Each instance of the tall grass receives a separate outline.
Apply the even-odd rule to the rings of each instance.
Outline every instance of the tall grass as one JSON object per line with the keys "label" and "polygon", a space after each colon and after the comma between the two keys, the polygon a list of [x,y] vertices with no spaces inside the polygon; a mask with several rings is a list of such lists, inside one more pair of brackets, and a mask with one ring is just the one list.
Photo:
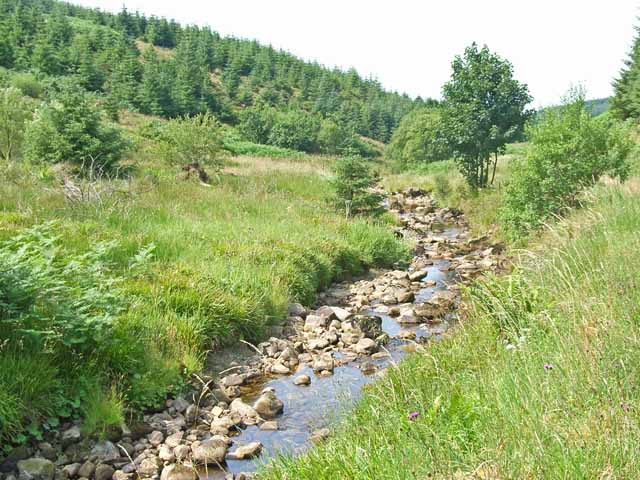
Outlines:
{"label": "tall grass", "polygon": [[[410,357],[372,386],[332,439],[298,459],[280,458],[261,478],[317,479],[498,478],[636,478],[640,468],[638,449],[640,386],[636,380],[640,374],[640,236],[640,204],[638,194],[618,185],[596,188],[589,208],[553,228],[524,253],[513,274],[474,285],[465,292],[466,315],[452,336],[445,341],[431,344],[424,352]],[[421,414],[413,421],[407,417],[414,410]]]}
{"label": "tall grass", "polygon": [[[55,232],[69,258],[86,252],[107,239],[113,246],[105,255],[112,275],[120,279],[118,288],[127,308],[113,323],[108,348],[100,349],[100,358],[77,365],[60,365],[50,378],[63,384],[60,391],[71,391],[74,383],[83,379],[96,380],[107,388],[116,380],[125,401],[136,408],[161,402],[170,388],[179,387],[183,376],[201,368],[207,352],[239,338],[256,341],[285,317],[288,302],[312,303],[317,290],[337,279],[359,274],[371,266],[387,267],[409,256],[408,246],[396,239],[383,220],[346,220],[326,202],[330,187],[324,172],[325,158],[315,168],[312,157],[306,158],[302,169],[298,161],[277,160],[278,168],[244,168],[238,173],[224,173],[209,187],[183,179],[177,172],[161,166],[143,154],[132,177],[112,182],[98,201],[70,202],[65,199],[54,171],[46,169],[10,167],[7,181],[0,182],[0,239],[10,239],[26,229],[55,219]],[[28,396],[17,395],[12,401],[0,399],[0,413],[12,421],[11,434],[27,417],[42,418],[55,413],[36,405],[29,411]],[[0,374],[0,391],[6,387],[15,374]],[[0,349],[0,363],[6,353]]]}

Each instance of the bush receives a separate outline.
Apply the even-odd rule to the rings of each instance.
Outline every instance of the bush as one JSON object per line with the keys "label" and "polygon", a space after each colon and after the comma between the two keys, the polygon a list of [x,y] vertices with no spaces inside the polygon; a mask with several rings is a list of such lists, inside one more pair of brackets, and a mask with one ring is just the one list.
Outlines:
{"label": "bush", "polygon": [[44,89],[37,77],[31,73],[14,73],[11,77],[10,82],[11,86],[20,90],[23,95],[33,98],[39,98],[42,96]]}
{"label": "bush", "polygon": [[378,183],[378,176],[371,169],[368,163],[358,157],[347,157],[337,160],[334,166],[334,172],[335,176],[331,182],[335,192],[335,203],[340,208],[345,208],[347,218],[355,213],[367,214],[374,214],[382,211],[381,206],[382,196],[370,190]]}
{"label": "bush", "polygon": [[113,167],[120,159],[130,143],[123,137],[119,129],[104,124],[101,119],[100,111],[91,100],[87,93],[76,87],[66,86],[53,100],[39,109],[33,122],[28,126],[25,141],[25,156],[32,161],[52,163],[70,162],[82,166],[90,165],[105,169]]}
{"label": "bush", "polygon": [[277,115],[274,123],[269,135],[267,143],[280,147],[309,152],[314,152],[318,150],[318,133],[320,129],[320,121],[318,116],[302,111],[292,110]]}
{"label": "bush", "polygon": [[627,159],[633,147],[626,126],[617,122],[608,116],[593,118],[584,108],[584,96],[580,93],[571,95],[566,104],[556,109],[551,109],[543,113],[539,120],[528,128],[529,147],[524,158],[514,165],[512,180],[507,189],[504,203],[499,216],[512,236],[519,236],[537,227],[548,217],[575,203],[578,194],[585,188],[594,184],[604,173],[623,179],[628,175]]}
{"label": "bush", "polygon": [[8,162],[14,159],[21,151],[24,138],[24,131],[26,123],[32,118],[33,112],[33,108],[31,102],[24,98],[18,89],[11,87],[12,88],[0,89],[0,159]]}
{"label": "bush", "polygon": [[385,151],[385,156],[402,167],[415,163],[426,163],[448,159],[452,153],[447,145],[440,113],[435,109],[419,109],[407,114],[394,132],[390,143]]}
{"label": "bush", "polygon": [[218,171],[223,167],[222,152],[222,137],[219,123],[212,115],[205,113],[190,117],[186,116],[181,118],[171,120],[161,129],[159,147],[161,155],[166,162],[173,165],[181,165],[197,163],[213,167]]}

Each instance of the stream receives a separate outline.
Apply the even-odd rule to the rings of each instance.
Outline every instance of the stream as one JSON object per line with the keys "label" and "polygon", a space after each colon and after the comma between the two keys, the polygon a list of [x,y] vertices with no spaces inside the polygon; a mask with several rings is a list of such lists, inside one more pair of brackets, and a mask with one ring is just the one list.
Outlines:
{"label": "stream", "polygon": [[[235,446],[260,442],[260,455],[240,460],[227,457],[226,464],[219,468],[204,465],[198,468],[199,478],[216,480],[254,471],[271,458],[281,454],[298,455],[313,445],[314,436],[340,419],[360,396],[364,385],[373,381],[393,362],[416,350],[416,345],[430,341],[438,341],[456,319],[455,306],[439,318],[406,322],[404,317],[391,310],[394,303],[385,298],[368,297],[366,306],[359,308],[353,303],[353,293],[375,284],[390,272],[384,272],[370,280],[336,285],[320,298],[333,300],[329,305],[336,305],[362,315],[379,317],[382,332],[388,339],[380,349],[378,355],[352,355],[349,349],[328,347],[337,363],[331,374],[318,375],[310,363],[301,363],[289,374],[280,375],[264,374],[241,388],[239,398],[248,406],[257,401],[265,388],[271,389],[283,405],[282,413],[276,416],[277,430],[263,430],[257,425],[244,426],[230,435]],[[413,238],[416,243],[415,256],[404,276],[420,270],[424,273],[418,286],[413,285],[411,302],[402,304],[405,308],[412,305],[423,306],[441,292],[454,292],[457,300],[456,282],[471,278],[467,273],[483,270],[475,264],[469,265],[469,248],[458,248],[463,245],[469,245],[466,223],[461,215],[446,209],[434,210],[432,199],[420,195],[401,195],[397,200],[415,197],[419,206],[407,212],[402,208],[395,212],[403,223],[402,234]],[[214,374],[218,374],[232,357],[237,365],[249,363],[249,357],[259,358],[250,348],[236,348],[232,352],[217,353],[209,366]],[[307,374],[311,380],[309,385],[296,385],[293,378]],[[485,251],[485,255],[478,254],[477,259],[488,258],[492,252]],[[432,214],[428,222],[419,208]],[[391,273],[399,278],[406,278],[397,271]],[[304,352],[309,349],[305,343]],[[332,290],[337,293],[332,298]]]}

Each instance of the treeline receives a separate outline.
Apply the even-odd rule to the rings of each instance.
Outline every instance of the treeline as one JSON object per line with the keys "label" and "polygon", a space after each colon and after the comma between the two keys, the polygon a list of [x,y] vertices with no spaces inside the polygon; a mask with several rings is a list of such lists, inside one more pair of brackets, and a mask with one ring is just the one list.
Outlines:
{"label": "treeline", "polygon": [[[303,61],[290,54],[253,41],[223,37],[206,27],[182,26],[173,21],[129,13],[124,8],[118,15],[50,0],[0,0],[0,66],[12,70],[33,72],[46,83],[61,77],[72,77],[86,90],[99,93],[114,106],[169,118],[210,112],[223,122],[235,124],[243,121],[243,110],[310,114],[321,121],[314,126],[312,149],[320,150],[318,139],[323,120],[331,120],[324,127],[338,126],[342,137],[365,136],[386,143],[404,115],[422,103],[421,99],[413,100],[407,96],[385,91],[376,80],[362,78],[354,69],[346,72]],[[273,136],[266,136],[263,141],[270,142]],[[250,129],[244,124],[243,132]]]}

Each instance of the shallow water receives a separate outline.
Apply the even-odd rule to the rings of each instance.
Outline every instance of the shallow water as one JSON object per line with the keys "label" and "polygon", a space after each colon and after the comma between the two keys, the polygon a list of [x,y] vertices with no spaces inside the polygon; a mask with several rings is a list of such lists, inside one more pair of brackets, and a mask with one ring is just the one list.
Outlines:
{"label": "shallow water", "polygon": [[[446,331],[452,319],[431,325],[400,325],[394,318],[376,311],[374,304],[372,309],[364,313],[377,315],[382,318],[382,328],[392,339],[384,346],[392,357],[374,360],[370,357],[360,357],[355,361],[335,367],[333,376],[326,377],[315,376],[310,367],[302,367],[292,375],[266,378],[254,385],[241,398],[250,404],[258,397],[261,390],[266,387],[275,388],[276,396],[284,402],[284,413],[276,418],[279,427],[278,431],[262,431],[256,426],[248,427],[232,438],[236,445],[257,441],[263,444],[262,456],[251,460],[227,460],[226,472],[210,467],[199,471],[201,478],[214,480],[224,478],[224,474],[255,471],[262,463],[279,454],[299,454],[311,446],[309,438],[315,430],[328,426],[348,410],[361,394],[363,386],[377,379],[377,373],[365,375],[359,367],[364,362],[371,362],[378,366],[378,373],[392,361],[396,362],[413,349],[407,347],[415,342],[392,338],[402,329],[415,331],[417,338],[426,337],[436,340]],[[432,280],[436,282],[436,286],[424,288],[416,292],[416,302],[423,302],[439,290],[444,290],[455,281],[454,273],[447,270],[449,260],[436,260],[433,265],[426,268],[428,274],[422,281]],[[215,373],[219,373],[232,359],[241,364],[253,353],[246,347],[237,347],[216,357],[215,365],[210,365]],[[310,386],[297,386],[293,384],[294,377],[305,373],[312,378]],[[453,238],[460,232],[458,228],[447,228],[437,234],[444,237]],[[341,357],[340,352],[333,352],[336,359]]]}

